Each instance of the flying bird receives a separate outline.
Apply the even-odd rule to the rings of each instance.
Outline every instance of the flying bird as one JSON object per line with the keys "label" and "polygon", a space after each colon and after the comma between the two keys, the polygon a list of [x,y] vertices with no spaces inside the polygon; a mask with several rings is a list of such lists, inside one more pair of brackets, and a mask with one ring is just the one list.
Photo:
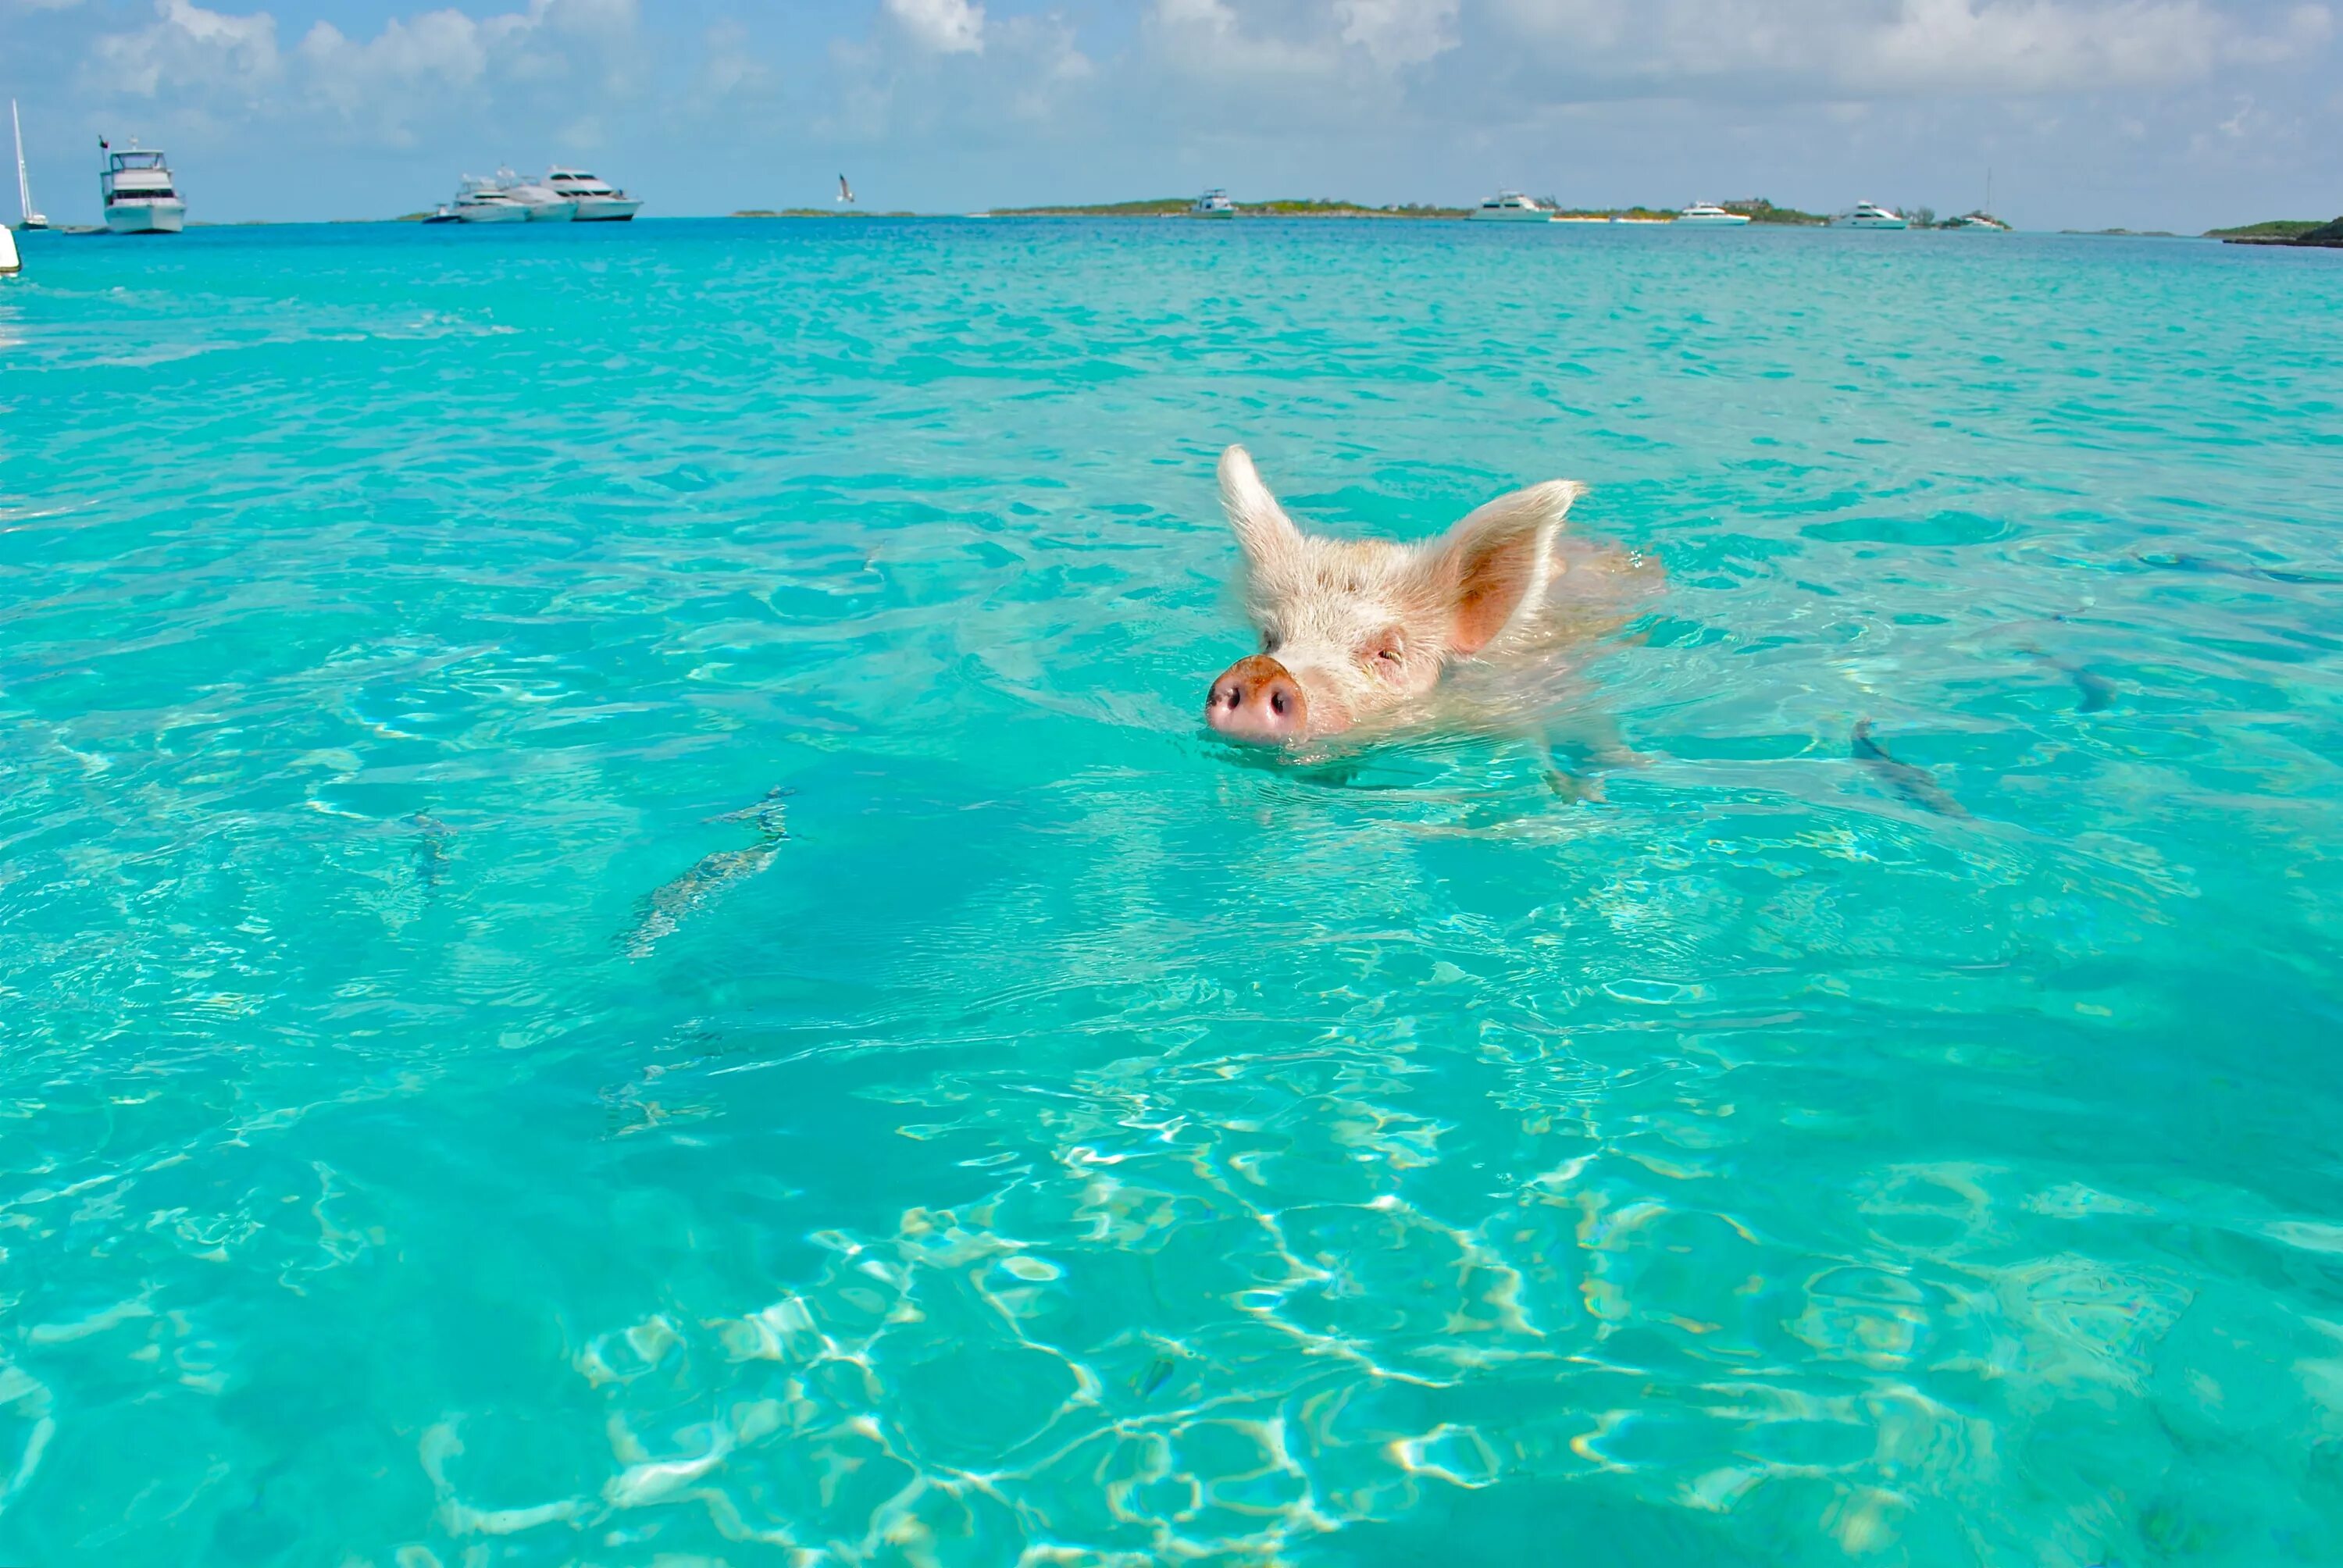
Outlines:
{"label": "flying bird", "polygon": [[857,199],[845,176],[841,173],[839,176],[839,193],[836,199],[840,203],[853,204]]}

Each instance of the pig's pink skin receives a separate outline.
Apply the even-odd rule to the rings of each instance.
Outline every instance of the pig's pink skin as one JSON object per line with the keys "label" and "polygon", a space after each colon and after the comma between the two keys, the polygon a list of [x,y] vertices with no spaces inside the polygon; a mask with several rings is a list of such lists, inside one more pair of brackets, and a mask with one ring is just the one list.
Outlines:
{"label": "pig's pink skin", "polygon": [[1234,739],[1258,743],[1277,743],[1301,739],[1311,733],[1308,699],[1304,691],[1280,662],[1266,655],[1253,655],[1237,662],[1215,679],[1208,698],[1206,722],[1219,734]]}
{"label": "pig's pink skin", "polygon": [[1222,503],[1244,554],[1247,609],[1262,635],[1262,652],[1240,660],[1215,678],[1207,696],[1206,721],[1216,733],[1250,743],[1287,743],[1340,733],[1388,717],[1432,691],[1452,662],[1461,658],[1504,659],[1541,643],[1549,596],[1572,565],[1556,548],[1564,517],[1584,487],[1554,480],[1503,496],[1477,509],[1439,538],[1414,545],[1382,540],[1347,541],[1303,533],[1269,492],[1242,447],[1225,450],[1218,468]]}

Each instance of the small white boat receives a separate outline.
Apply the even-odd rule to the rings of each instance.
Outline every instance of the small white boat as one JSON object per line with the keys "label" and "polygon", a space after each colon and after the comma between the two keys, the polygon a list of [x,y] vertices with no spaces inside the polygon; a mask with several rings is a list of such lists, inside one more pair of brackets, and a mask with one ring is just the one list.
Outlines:
{"label": "small white boat", "polygon": [[588,172],[558,167],[549,169],[545,182],[560,198],[575,202],[575,222],[629,221],[644,204]]}
{"label": "small white boat", "polygon": [[1189,210],[1191,216],[1219,219],[1232,219],[1237,216],[1238,207],[1222,188],[1214,188],[1204,193],[1196,199]]}
{"label": "small white boat", "polygon": [[1954,230],[2011,233],[2011,226],[1983,212],[1976,212],[1954,218],[1942,226]]}
{"label": "small white boat", "polygon": [[176,191],[165,155],[161,151],[139,149],[134,141],[129,148],[116,151],[101,136],[101,150],[107,155],[107,165],[101,176],[101,203],[108,231],[116,234],[166,234],[181,232],[185,219],[185,203]]}
{"label": "small white boat", "polygon": [[1905,217],[1893,210],[1865,200],[1849,211],[1833,217],[1831,226],[1870,229],[1902,230],[1910,226]]}
{"label": "small white boat", "polygon": [[19,184],[20,221],[17,227],[27,230],[46,229],[49,221],[33,206],[29,196],[29,184],[15,101],[12,99],[11,107]]}
{"label": "small white boat", "polygon": [[1485,200],[1467,216],[1473,220],[1510,222],[1548,222],[1554,216],[1554,212],[1520,192],[1507,190]]}
{"label": "small white boat", "polygon": [[1681,210],[1674,221],[1679,226],[1735,227],[1746,226],[1752,221],[1749,215],[1730,211],[1713,203],[1697,202]]}
{"label": "small white boat", "polygon": [[448,210],[452,218],[464,223],[509,223],[528,221],[530,208],[497,180],[465,175],[455,199]]}

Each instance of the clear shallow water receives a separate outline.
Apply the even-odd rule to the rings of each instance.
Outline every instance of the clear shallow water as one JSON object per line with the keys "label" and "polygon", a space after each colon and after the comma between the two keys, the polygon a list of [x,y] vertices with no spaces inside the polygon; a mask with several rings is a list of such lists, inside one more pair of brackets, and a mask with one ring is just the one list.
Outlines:
{"label": "clear shallow water", "polygon": [[[2343,1559],[2343,271],[2330,255],[2036,237],[941,223],[649,224],[611,231],[216,230],[150,244],[35,236],[0,299],[0,1561],[121,1563],[1535,1563],[2240,1564]],[[1300,514],[1337,528],[1420,535],[1518,481],[1584,478],[1578,525],[1658,555],[1672,583],[1584,696],[1649,761],[1572,805],[1519,744],[1466,737],[1380,749],[1331,772],[1251,766],[1198,734],[1202,682],[1243,649],[1209,466],[1241,438]],[[1857,719],[1968,816],[1850,754]]]}

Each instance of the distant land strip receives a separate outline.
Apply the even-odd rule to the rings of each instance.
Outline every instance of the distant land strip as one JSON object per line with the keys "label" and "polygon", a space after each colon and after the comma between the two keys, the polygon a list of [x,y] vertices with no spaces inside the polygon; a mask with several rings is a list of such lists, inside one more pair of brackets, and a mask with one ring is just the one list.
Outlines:
{"label": "distant land strip", "polygon": [[2343,216],[2324,224],[2317,220],[2273,220],[2238,227],[2208,231],[2208,236],[2234,244],[2286,246],[2343,248]]}
{"label": "distant land strip", "polygon": [[[1368,205],[1338,198],[1284,198],[1234,204],[1239,216],[1453,219],[1471,216],[1473,207],[1422,204]],[[1193,201],[1184,197],[1161,197],[1101,204],[1069,204],[989,209],[985,216],[1183,217],[1192,216]],[[1678,215],[1675,208],[1643,206],[1611,208],[1565,207],[1550,196],[1539,202],[1562,218],[1588,220],[1671,221]],[[1753,222],[1807,226],[1825,226],[1828,216],[1778,206],[1763,197],[1722,203],[1727,209],[1751,216]]]}

